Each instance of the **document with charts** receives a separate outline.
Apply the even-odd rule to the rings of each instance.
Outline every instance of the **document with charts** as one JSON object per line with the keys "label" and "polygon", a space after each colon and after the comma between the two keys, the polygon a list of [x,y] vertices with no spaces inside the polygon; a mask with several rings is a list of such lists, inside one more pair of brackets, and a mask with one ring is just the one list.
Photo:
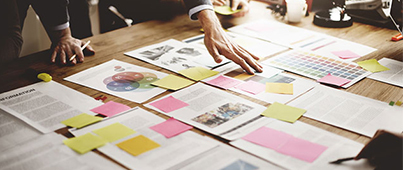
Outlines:
{"label": "document with charts", "polygon": [[65,78],[65,80],[69,81],[88,87],[125,99],[138,103],[142,103],[155,96],[162,93],[167,90],[158,87],[152,86],[151,83],[167,76],[167,74],[138,66],[124,62],[116,60],[111,60],[73,75]]}
{"label": "document with charts", "polygon": [[[266,142],[287,146],[286,151],[276,150],[261,144],[256,144],[248,140],[245,136],[229,143],[233,146],[257,156],[263,159],[290,170],[330,169],[339,170],[370,170],[375,169],[366,160],[362,159],[358,161],[348,161],[338,165],[334,164],[329,164],[329,162],[342,158],[352,157],[358,154],[364,145],[321,129],[299,121],[292,124],[274,119],[268,118],[262,118],[261,122],[262,126],[256,126],[253,128],[244,129],[244,135],[249,135],[261,129],[268,129],[276,133],[275,137],[266,138],[261,135],[256,138],[265,138]],[[315,158],[311,162],[303,159],[310,156],[311,153],[316,152],[315,147],[307,149],[307,146],[318,146],[323,148],[322,152]],[[286,135],[289,141],[283,140]],[[291,145],[290,140],[294,141],[295,143]],[[295,142],[296,141],[299,141],[303,143]]]}
{"label": "document with charts", "polygon": [[[334,37],[321,33],[289,25],[276,21],[272,21],[264,19],[259,20],[247,23],[230,28],[229,27],[229,31],[254,37],[258,38],[289,47],[298,49],[302,49],[314,52],[327,57],[338,58],[337,52],[343,51],[347,51],[353,54],[356,54],[358,58],[367,55],[377,50],[371,47]],[[346,59],[350,61],[357,59],[356,58]]]}
{"label": "document with charts", "polygon": [[403,108],[397,106],[393,107],[388,105],[388,103],[361,96],[343,91],[319,85],[312,90],[289,103],[290,106],[306,109],[307,111],[304,116],[342,128],[370,137],[372,137],[378,129],[383,129],[398,133],[403,132]]}
{"label": "document with charts", "polygon": [[[263,106],[216,88],[201,83],[197,83],[189,87],[176,92],[147,104],[145,106],[158,111],[166,115],[174,118],[212,134],[219,136],[223,136],[227,133],[235,131],[237,127],[242,125],[257,118],[267,108]],[[166,99],[174,99],[180,103],[185,103],[184,107],[177,107],[179,108],[168,112],[161,108],[153,106],[154,102],[164,101]],[[175,106],[173,103],[169,103],[169,107],[171,108]],[[232,141],[234,139],[225,138]]]}
{"label": "document with charts", "polygon": [[179,71],[198,66],[212,68],[226,63],[224,62],[217,64],[214,60],[210,55],[207,50],[182,42],[172,39],[169,40],[165,41],[128,52],[125,53],[125,55],[147,62],[160,67],[177,73]]}
{"label": "document with charts", "polygon": [[[283,71],[270,66],[263,66],[263,73],[256,73],[253,75],[245,75],[248,74],[244,72],[243,69],[236,65],[227,64],[214,70],[220,72],[220,75],[205,79],[204,82],[209,82],[207,81],[213,80],[219,76],[223,76],[239,80],[243,83],[250,81],[256,82],[266,86],[266,83],[283,83],[292,84],[293,88],[293,94],[285,94],[269,93],[264,91],[257,94],[253,94],[242,90],[235,87],[229,88],[229,90],[263,101],[269,103],[278,102],[283,104],[289,101],[311,89],[317,84],[316,82],[308,79],[301,78],[284,73],[282,73]],[[244,75],[246,76],[239,76]]]}
{"label": "document with charts", "polygon": [[92,151],[85,154],[81,155],[72,150],[63,144],[62,141],[67,138],[55,133],[50,133],[10,149],[3,152],[0,158],[0,168],[9,170],[14,169],[37,169],[48,170],[59,169],[63,170],[80,169],[88,169],[111,170],[109,169],[123,170],[124,168],[101,156]]}
{"label": "document with charts", "polygon": [[401,87],[403,87],[403,62],[387,58],[383,58],[377,62],[381,63],[380,64],[390,69],[390,70],[385,71],[381,72],[377,72],[370,75],[368,78],[376,80],[383,82]]}
{"label": "document with charts", "polygon": [[[71,130],[70,132],[76,136],[83,135],[87,133],[94,133],[95,130],[117,123],[119,123],[135,131],[135,133],[115,141],[108,143],[102,147],[98,148],[99,151],[120,163],[130,169],[153,170],[165,170],[195,157],[218,146],[218,143],[213,140],[190,131],[185,132],[169,139],[149,128],[166,120],[145,110],[138,107],[136,107],[120,115],[99,123],[88,126],[78,130]],[[144,136],[161,146],[153,149],[140,154],[141,155],[134,156],[123,150],[117,146],[118,144],[140,136]]]}
{"label": "document with charts", "polygon": [[[271,43],[271,42],[266,41],[252,37],[247,36],[231,32],[227,32],[227,35],[232,38],[232,40],[245,49],[249,52],[253,54],[261,59],[286,50],[289,48],[284,46],[283,46]],[[204,34],[193,37],[192,37],[182,41],[197,46],[200,48],[206,49],[204,42]]]}
{"label": "document with charts", "polygon": [[65,86],[54,81],[48,82],[41,82],[0,94],[0,108],[10,114],[18,118],[43,133],[51,132],[66,126],[60,122],[83,113],[94,115],[96,114],[90,111],[90,109],[100,106],[102,102],[97,101],[93,98]]}

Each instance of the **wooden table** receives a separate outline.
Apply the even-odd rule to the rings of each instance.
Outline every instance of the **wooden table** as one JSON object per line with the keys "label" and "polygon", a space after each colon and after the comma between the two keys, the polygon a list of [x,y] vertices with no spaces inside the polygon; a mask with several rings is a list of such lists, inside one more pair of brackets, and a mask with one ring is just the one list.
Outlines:
{"label": "wooden table", "polygon": [[[53,80],[92,97],[96,97],[102,94],[108,97],[107,101],[112,100],[133,107],[139,106],[153,113],[165,118],[169,118],[157,112],[144,107],[142,105],[126,100],[63,80],[63,78],[105,62],[114,59],[171,74],[175,73],[124,55],[123,53],[170,39],[182,40],[197,35],[201,34],[199,22],[191,21],[185,13],[168,21],[151,21],[142,23],[129,27],[94,36],[84,40],[91,40],[91,46],[96,50],[96,54],[85,58],[85,62],[72,66],[61,66],[49,63],[50,52],[46,51],[40,52],[20,59],[0,69],[0,93],[35,83],[41,81],[36,78],[37,73],[44,72],[48,73],[53,76]],[[403,61],[403,41],[399,42],[394,42],[390,41],[391,37],[398,33],[396,30],[372,26],[355,22],[352,27],[344,28],[327,28],[319,27],[313,24],[313,13],[304,19],[300,23],[291,25],[323,33],[340,38],[379,49],[378,50],[359,59],[364,60],[374,58],[379,60],[384,57],[391,58],[396,60]],[[346,91],[385,102],[403,100],[403,89],[399,87],[387,84],[370,79],[366,78],[345,90]],[[251,12],[247,16],[240,18],[224,17],[220,17],[224,28],[263,18],[277,20],[285,23],[287,22],[272,15],[270,10],[266,9],[267,4],[251,1]],[[362,143],[368,142],[370,138],[330,125],[304,117],[299,120],[304,122]],[[268,107],[269,103],[262,102],[243,95],[228,91],[229,92],[243,97]],[[151,101],[171,93],[167,91],[149,100]],[[67,135],[67,129],[62,129],[57,132]],[[208,135],[199,130],[193,130],[202,135]]]}

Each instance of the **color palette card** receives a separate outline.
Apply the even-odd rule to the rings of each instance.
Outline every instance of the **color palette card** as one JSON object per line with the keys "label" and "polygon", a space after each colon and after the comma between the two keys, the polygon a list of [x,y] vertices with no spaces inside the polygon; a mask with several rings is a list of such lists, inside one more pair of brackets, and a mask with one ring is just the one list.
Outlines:
{"label": "color palette card", "polygon": [[339,60],[323,56],[318,55],[310,52],[306,52],[298,50],[294,50],[278,55],[262,62],[264,64],[276,67],[317,80],[322,78],[329,74],[329,72],[332,76],[339,77],[345,79],[350,80],[350,82],[340,87],[346,88],[352,85],[362,79],[371,74],[371,73],[365,70],[359,66],[355,63]]}

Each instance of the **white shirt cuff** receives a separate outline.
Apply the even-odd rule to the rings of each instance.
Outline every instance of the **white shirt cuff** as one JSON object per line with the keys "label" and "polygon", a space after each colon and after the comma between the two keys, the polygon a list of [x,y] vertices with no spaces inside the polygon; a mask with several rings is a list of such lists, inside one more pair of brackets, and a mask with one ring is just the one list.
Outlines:
{"label": "white shirt cuff", "polygon": [[194,7],[189,10],[189,16],[191,20],[196,20],[198,19],[196,15],[194,15],[201,11],[204,10],[208,9],[209,10],[214,10],[213,7],[214,6],[208,5],[201,5]]}
{"label": "white shirt cuff", "polygon": [[50,30],[56,31],[63,30],[69,27],[70,26],[68,21],[67,23],[66,21],[66,23],[55,26],[50,28]]}

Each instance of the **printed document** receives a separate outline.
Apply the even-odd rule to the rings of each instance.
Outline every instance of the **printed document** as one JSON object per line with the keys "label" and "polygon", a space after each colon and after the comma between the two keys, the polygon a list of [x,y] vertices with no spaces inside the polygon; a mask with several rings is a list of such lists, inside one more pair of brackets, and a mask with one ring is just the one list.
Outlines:
{"label": "printed document", "polygon": [[20,119],[43,133],[48,133],[66,126],[60,123],[60,122],[83,113],[86,113],[92,115],[96,115],[89,110],[103,104],[84,94],[53,81],[49,82],[41,82],[0,94],[0,108],[12,115]]}
{"label": "printed document", "polygon": [[194,85],[171,94],[171,96],[166,96],[157,100],[162,100],[168,97],[173,97],[176,99],[188,104],[189,105],[167,113],[150,104],[146,104],[145,106],[158,111],[166,115],[174,118],[212,134],[222,136],[230,131],[235,130],[241,125],[260,116],[260,114],[267,108],[263,106],[213,87],[200,83]]}
{"label": "printed document", "polygon": [[84,169],[105,170],[113,169],[120,170],[125,169],[118,165],[93,152],[89,152],[83,155],[77,154],[62,143],[62,140],[67,138],[53,133],[49,133],[36,139],[3,152],[0,158],[0,167],[5,170],[24,169],[31,169],[52,170],[56,169],[65,170],[70,170],[75,169],[80,170]]}
{"label": "printed document", "polygon": [[[315,127],[298,121],[293,124],[269,118],[264,118],[265,124],[260,127],[250,128],[245,131],[252,132],[262,127],[269,128],[290,135],[294,138],[298,138],[327,147],[327,149],[315,160],[311,163],[276,151],[272,149],[250,142],[242,138],[229,143],[232,145],[266,160],[276,164],[287,169],[294,170],[328,169],[337,170],[368,170],[373,169],[366,160],[344,162],[338,165],[328,163],[341,158],[352,157],[356,156],[364,145],[359,143]],[[298,148],[293,148],[295,152],[298,152]],[[278,140],[279,137],[271,140]],[[259,136],[263,138],[265,136]],[[292,153],[292,150],[288,151]]]}
{"label": "printed document", "polygon": [[383,102],[372,99],[343,91],[334,89],[320,85],[319,85],[312,90],[288,104],[288,105],[300,108],[306,109],[307,111],[304,116],[352,131],[370,137],[372,137],[378,129],[383,129],[398,133],[403,131],[403,107],[393,107],[388,105],[388,103]]}
{"label": "printed document", "polygon": [[[120,139],[109,143],[102,147],[98,148],[99,151],[110,157],[125,166],[131,169],[154,170],[167,169],[216,147],[218,144],[209,139],[190,131],[185,132],[169,139],[149,128],[166,120],[140,108],[137,107],[120,115],[99,123],[77,130],[70,130],[76,137],[88,133],[92,133],[98,129],[100,129],[115,123],[119,123],[130,128],[136,132],[135,133]],[[118,144],[139,136],[145,137],[160,145],[160,146],[135,156],[132,155],[116,146]]]}
{"label": "printed document", "polygon": [[125,99],[138,103],[142,103],[155,96],[167,90],[151,85],[151,83],[160,79],[164,78],[167,74],[153,70],[141,67],[135,65],[120,61],[116,60],[111,60],[109,61],[94,67],[88,69],[73,75],[65,78],[65,80],[69,81],[88,87]]}
{"label": "printed document", "polygon": [[403,62],[387,58],[383,58],[377,62],[381,63],[380,64],[390,69],[391,70],[380,72],[374,73],[369,76],[368,77],[368,78],[376,80],[383,82],[401,87],[403,87]]}

